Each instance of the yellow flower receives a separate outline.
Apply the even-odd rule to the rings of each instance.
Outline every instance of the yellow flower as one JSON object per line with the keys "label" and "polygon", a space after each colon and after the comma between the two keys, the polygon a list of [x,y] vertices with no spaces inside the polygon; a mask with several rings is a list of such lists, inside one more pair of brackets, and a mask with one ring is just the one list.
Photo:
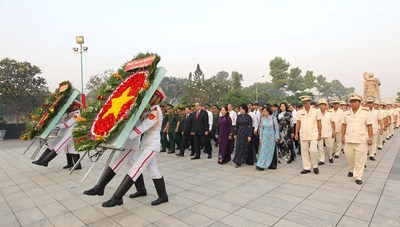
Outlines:
{"label": "yellow flower", "polygon": [[79,122],[85,122],[86,120],[86,118],[82,117],[76,117],[76,121]]}
{"label": "yellow flower", "polygon": [[114,73],[111,75],[115,78],[119,79],[123,76],[118,73]]}

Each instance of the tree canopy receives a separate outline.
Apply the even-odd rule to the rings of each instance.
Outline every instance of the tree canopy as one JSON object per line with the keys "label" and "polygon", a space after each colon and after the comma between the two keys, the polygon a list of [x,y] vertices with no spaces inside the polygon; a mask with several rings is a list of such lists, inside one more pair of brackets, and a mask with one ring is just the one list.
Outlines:
{"label": "tree canopy", "polygon": [[[237,71],[233,70],[230,74],[226,71],[220,71],[208,78],[203,72],[199,64],[196,65],[194,72],[189,72],[186,77],[181,77],[171,76],[164,78],[162,86],[166,95],[166,103],[177,104],[193,104],[196,100],[205,103],[223,105],[230,103],[234,105],[256,101],[256,91],[257,89],[259,103],[278,103],[282,101],[293,103],[298,103],[300,95],[313,95],[314,91],[318,98],[329,98],[336,97],[342,99],[346,99],[347,95],[355,91],[353,87],[346,88],[338,79],[328,81],[326,77],[322,75],[314,76],[313,70],[306,70],[304,75],[302,70],[298,67],[290,68],[290,63],[281,57],[276,57],[270,61],[270,74],[272,78],[272,82],[258,83],[243,87],[242,83],[244,75]],[[94,89],[103,79],[101,78],[113,72],[107,70],[101,74],[98,74],[91,78],[90,83],[87,87],[88,90]]]}
{"label": "tree canopy", "polygon": [[28,62],[20,62],[7,58],[5,58],[0,61],[0,108],[3,114],[11,115],[17,113],[24,115],[28,115],[34,108],[38,106],[44,101],[44,97],[48,95],[48,89],[46,85],[46,80],[38,75],[41,73],[40,68]]}

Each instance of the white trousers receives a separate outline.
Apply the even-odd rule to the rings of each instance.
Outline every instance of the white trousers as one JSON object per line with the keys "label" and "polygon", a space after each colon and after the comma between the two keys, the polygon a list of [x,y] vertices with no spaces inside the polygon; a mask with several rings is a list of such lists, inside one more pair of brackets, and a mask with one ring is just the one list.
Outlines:
{"label": "white trousers", "polygon": [[52,149],[58,154],[62,151],[64,150],[67,154],[77,154],[79,153],[75,150],[73,142],[72,133],[66,133],[60,136],[57,136],[55,140],[49,145],[49,148]]}
{"label": "white trousers", "polygon": [[332,159],[333,155],[333,148],[334,138],[328,137],[324,137],[319,141],[318,142],[319,160],[319,161],[324,162],[325,162],[325,157],[324,146],[324,142],[326,145],[328,157],[328,159]]}
{"label": "white trousers", "polygon": [[134,140],[129,144],[125,146],[125,150],[120,152],[112,161],[109,166],[115,173],[123,166],[127,166],[129,168],[128,175],[132,177],[133,181],[136,181],[139,176],[143,173],[144,169],[148,169],[147,170],[150,176],[154,179],[159,179],[162,177],[160,173],[157,165],[156,152],[152,147],[139,147],[140,143],[140,138]]}
{"label": "white trousers", "polygon": [[334,154],[340,156],[341,151],[343,147],[341,140],[342,134],[341,132],[336,132],[336,135],[334,143]]}
{"label": "white trousers", "polygon": [[368,147],[367,143],[355,144],[357,143],[346,143],[345,146],[345,151],[346,158],[348,162],[349,167],[349,171],[353,173],[353,177],[354,177],[358,180],[362,180],[363,175],[366,161],[367,159],[367,151]]}
{"label": "white trousers", "polygon": [[318,150],[317,146],[318,142],[317,140],[301,140],[301,152],[303,168],[305,170],[311,170],[311,166],[313,168],[317,168],[318,166]]}
{"label": "white trousers", "polygon": [[376,155],[377,145],[378,140],[378,136],[379,132],[378,134],[373,134],[372,139],[372,145],[370,146],[368,146],[368,152],[369,156],[374,157]]}

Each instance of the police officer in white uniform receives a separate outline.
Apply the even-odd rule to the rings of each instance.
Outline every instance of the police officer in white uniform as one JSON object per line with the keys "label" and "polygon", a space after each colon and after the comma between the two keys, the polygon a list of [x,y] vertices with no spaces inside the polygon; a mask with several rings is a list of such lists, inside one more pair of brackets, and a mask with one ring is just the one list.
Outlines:
{"label": "police officer in white uniform", "polygon": [[303,167],[301,174],[305,174],[310,173],[312,167],[315,174],[319,174],[318,163],[318,150],[317,145],[321,138],[321,112],[317,109],[311,107],[311,96],[301,96],[300,98],[304,106],[304,109],[298,111],[298,117],[296,127],[295,139],[298,140],[300,131],[300,136],[301,146],[302,152],[301,152]]}
{"label": "police officer in white uniform", "polygon": [[368,146],[368,150],[369,158],[371,161],[375,161],[376,150],[377,150],[378,135],[382,135],[383,131],[383,115],[380,110],[375,108],[375,102],[374,98],[370,97],[368,97],[366,101],[369,113],[370,113],[372,122],[372,133],[373,131],[372,140],[372,145]]}
{"label": "police officer in white uniform", "polygon": [[[49,162],[57,156],[63,149],[66,153],[67,159],[67,165],[63,167],[65,169],[73,167],[74,162],[78,161],[80,157],[79,152],[75,151],[73,142],[72,133],[73,130],[77,121],[76,119],[80,116],[80,109],[81,105],[78,101],[74,101],[68,108],[66,117],[61,120],[56,126],[55,128],[61,128],[56,138],[52,143],[43,153],[38,160],[31,163],[47,167]],[[79,164],[76,169],[82,169],[81,165]]]}
{"label": "police officer in white uniform", "polygon": [[333,163],[333,145],[336,134],[335,133],[335,122],[333,116],[332,110],[327,110],[327,107],[328,103],[326,99],[320,99],[319,102],[319,109],[321,113],[321,139],[318,143],[319,157],[319,161],[318,165],[322,165],[325,164],[325,160],[324,143],[325,143],[327,150],[328,155],[328,159],[330,163]]}
{"label": "police officer in white uniform", "polygon": [[345,145],[346,157],[349,166],[349,170],[348,177],[355,177],[357,184],[361,185],[366,161],[367,157],[368,147],[372,145],[372,121],[369,112],[361,107],[361,97],[353,93],[350,98],[350,103],[351,107],[349,110],[345,111],[342,124],[342,144]]}
{"label": "police officer in white uniform", "polygon": [[338,99],[333,99],[332,101],[333,107],[332,112],[333,116],[333,120],[335,123],[335,135],[334,148],[333,146],[334,152],[334,158],[336,158],[336,159],[340,157],[341,149],[342,151],[341,134],[342,123],[343,113],[344,112],[340,107],[340,103]]}

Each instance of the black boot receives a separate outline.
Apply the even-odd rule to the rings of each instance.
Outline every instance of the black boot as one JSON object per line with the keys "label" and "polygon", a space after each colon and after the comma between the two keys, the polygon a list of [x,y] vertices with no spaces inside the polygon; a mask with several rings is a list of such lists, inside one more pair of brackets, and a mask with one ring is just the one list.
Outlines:
{"label": "black boot", "polygon": [[123,200],[122,198],[126,193],[132,186],[135,183],[129,175],[126,175],[114,194],[111,199],[107,201],[102,204],[103,207],[113,207],[117,205],[121,205],[123,204]]}
{"label": "black boot", "polygon": [[134,198],[144,196],[148,195],[147,194],[147,193],[144,182],[143,175],[141,174],[135,182],[135,184],[134,182],[137,192],[128,196],[130,197],[128,198]]}
{"label": "black boot", "polygon": [[47,148],[42,154],[38,160],[32,162],[33,164],[37,164],[39,162],[47,155],[51,152],[51,149],[49,148]]}
{"label": "black boot", "polygon": [[101,196],[104,195],[104,189],[107,184],[112,180],[115,175],[115,173],[109,166],[104,172],[99,180],[99,181],[92,189],[84,191],[83,193],[90,196],[97,195]]}
{"label": "black boot", "polygon": [[[72,154],[72,156],[74,163],[73,165],[75,165],[78,161],[80,158],[80,154]],[[77,170],[82,169],[81,163],[79,163],[79,165],[74,169]],[[72,165],[71,167],[73,167]]]}
{"label": "black boot", "polygon": [[67,165],[63,167],[63,169],[67,169],[73,167],[73,158],[72,154],[68,154],[67,152],[66,156],[67,160]]}
{"label": "black boot", "polygon": [[33,164],[40,165],[47,167],[49,162],[57,156],[57,153],[53,150],[51,150],[42,160],[35,163]]}
{"label": "black boot", "polygon": [[154,201],[150,204],[153,206],[158,205],[162,203],[168,202],[168,196],[166,192],[165,183],[163,177],[159,179],[153,179],[154,184],[156,188],[157,193],[159,197]]}

